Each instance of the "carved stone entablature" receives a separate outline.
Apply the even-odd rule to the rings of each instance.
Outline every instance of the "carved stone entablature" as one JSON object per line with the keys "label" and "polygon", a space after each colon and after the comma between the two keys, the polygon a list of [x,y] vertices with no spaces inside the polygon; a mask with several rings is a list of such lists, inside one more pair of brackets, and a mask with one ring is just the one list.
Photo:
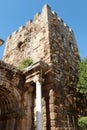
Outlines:
{"label": "carved stone entablature", "polygon": [[49,68],[49,66],[45,63],[41,61],[39,61],[26,68],[23,72],[23,73],[25,76],[26,77],[25,82],[25,86],[28,84],[32,84],[36,81],[34,80],[40,80],[43,84],[44,80],[45,73]]}

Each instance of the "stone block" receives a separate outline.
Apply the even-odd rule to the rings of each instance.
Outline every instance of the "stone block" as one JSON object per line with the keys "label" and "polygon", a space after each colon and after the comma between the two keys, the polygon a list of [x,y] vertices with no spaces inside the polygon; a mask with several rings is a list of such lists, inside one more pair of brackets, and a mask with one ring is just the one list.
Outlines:
{"label": "stone block", "polygon": [[50,105],[51,104],[55,104],[55,101],[56,97],[52,96],[51,96],[49,100]]}
{"label": "stone block", "polygon": [[56,130],[56,128],[54,127],[50,127],[50,130]]}
{"label": "stone block", "polygon": [[52,120],[57,119],[57,113],[51,112],[50,115],[50,119]]}

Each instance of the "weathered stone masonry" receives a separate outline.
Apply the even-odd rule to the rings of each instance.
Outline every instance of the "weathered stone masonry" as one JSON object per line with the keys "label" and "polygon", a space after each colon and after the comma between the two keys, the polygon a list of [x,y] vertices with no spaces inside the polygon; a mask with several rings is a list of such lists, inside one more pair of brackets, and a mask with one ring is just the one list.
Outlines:
{"label": "weathered stone masonry", "polygon": [[[72,29],[71,29],[64,23],[62,19],[58,17],[56,13],[47,5],[45,5],[42,10],[42,13],[37,13],[35,17],[34,16],[34,21],[27,22],[25,26],[20,27],[18,31],[14,32],[11,36],[8,37],[4,54],[3,61],[6,63],[0,62],[6,66],[0,65],[0,89],[1,87],[0,93],[3,88],[3,92],[0,99],[0,103],[3,102],[0,109],[1,111],[1,120],[0,129],[7,130],[35,130],[35,129],[39,130],[43,129],[44,130],[78,130],[77,125],[77,117],[78,113],[77,106],[77,97],[76,86],[78,78],[78,63],[80,59],[78,52],[78,50]],[[20,63],[20,62],[29,57],[33,60],[33,64],[29,67],[24,70],[25,71],[20,71],[16,68]],[[9,105],[5,106],[4,103],[9,104],[9,98],[8,101],[4,93],[5,93],[4,87],[11,91],[11,96],[10,101],[12,98],[11,105],[15,105],[14,112],[10,113],[13,108]],[[11,68],[9,64],[15,66],[14,70],[9,68]],[[14,103],[17,97],[17,105]],[[40,95],[38,95],[38,91],[40,91]],[[4,99],[2,98],[3,93],[4,95]],[[41,101],[40,99],[37,97],[41,97]],[[11,109],[7,109],[8,106]],[[4,107],[5,111],[2,111]],[[8,114],[5,112],[7,110]],[[6,124],[6,127],[3,126]],[[6,85],[5,83],[6,80]],[[4,117],[3,115],[4,112]]]}

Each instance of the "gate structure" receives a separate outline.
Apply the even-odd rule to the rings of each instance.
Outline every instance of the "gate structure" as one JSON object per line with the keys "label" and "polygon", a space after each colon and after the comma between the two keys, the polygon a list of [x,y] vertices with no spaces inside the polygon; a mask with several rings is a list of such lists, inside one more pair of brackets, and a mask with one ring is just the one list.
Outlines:
{"label": "gate structure", "polygon": [[[78,130],[77,125],[77,105],[76,107],[77,96],[76,87],[78,79],[78,64],[80,59],[76,42],[72,29],[68,27],[68,25],[64,23],[62,19],[53,11],[51,9],[48,5],[44,5],[41,13],[37,13],[35,17],[34,16],[34,21],[28,21],[25,26],[20,27],[20,28],[7,38],[6,46],[5,48],[3,60],[4,62],[0,61],[0,115],[1,113],[0,120],[0,124],[1,130]],[[25,69],[21,70],[17,69],[21,62],[27,58],[32,58],[33,64]]]}

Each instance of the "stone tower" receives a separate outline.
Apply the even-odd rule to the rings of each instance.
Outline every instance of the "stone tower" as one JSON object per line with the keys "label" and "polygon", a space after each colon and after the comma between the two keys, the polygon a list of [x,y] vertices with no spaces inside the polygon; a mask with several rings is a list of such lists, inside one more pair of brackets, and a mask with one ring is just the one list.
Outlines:
{"label": "stone tower", "polygon": [[[4,54],[3,61],[16,67],[20,64],[20,62],[27,58],[31,58],[33,61],[33,65],[27,68],[22,72],[25,78],[24,85],[25,86],[21,86],[27,89],[23,89],[30,92],[24,98],[26,103],[29,99],[30,105],[29,110],[27,110],[28,117],[31,117],[27,121],[31,120],[29,124],[28,123],[27,127],[23,126],[23,128],[16,129],[18,130],[22,129],[24,130],[35,130],[36,127],[38,129],[36,130],[41,130],[43,126],[43,130],[77,130],[76,117],[77,116],[76,109],[76,86],[78,78],[78,63],[80,58],[79,57],[78,50],[75,39],[73,31],[65,24],[61,18],[57,16],[57,14],[53,11],[51,11],[51,8],[47,5],[45,5],[42,10],[42,13],[37,13],[35,17],[34,16],[34,21],[28,21],[25,26],[20,27],[19,29],[10,36],[8,37]],[[42,122],[44,123],[41,123],[41,117],[42,118]],[[25,124],[23,120],[22,122]],[[40,95],[38,93],[39,91]],[[38,98],[39,95],[39,100]]]}

